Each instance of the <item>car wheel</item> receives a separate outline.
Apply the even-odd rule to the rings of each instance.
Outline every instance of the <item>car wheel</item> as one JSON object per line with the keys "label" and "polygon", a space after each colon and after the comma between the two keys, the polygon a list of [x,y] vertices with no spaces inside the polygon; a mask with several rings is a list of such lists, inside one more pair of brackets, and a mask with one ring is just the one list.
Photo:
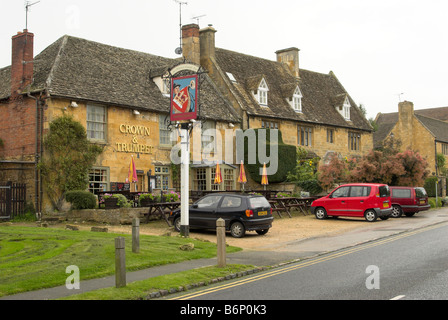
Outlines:
{"label": "car wheel", "polygon": [[364,215],[366,220],[369,222],[373,222],[377,220],[377,215],[375,211],[373,210],[367,210]]}
{"label": "car wheel", "polygon": [[402,217],[401,216],[403,212],[400,206],[396,205],[394,205],[393,204],[392,209],[391,217],[396,218]]}
{"label": "car wheel", "polygon": [[238,238],[242,238],[245,234],[245,229],[244,225],[240,222],[237,221],[237,222],[232,223],[230,227],[230,232],[232,236],[233,237]]}
{"label": "car wheel", "polygon": [[328,217],[326,211],[323,207],[320,207],[316,209],[315,214],[316,218],[320,220],[325,219]]}
{"label": "car wheel", "polygon": [[180,232],[181,219],[180,217],[176,217],[173,222],[174,229],[178,232]]}
{"label": "car wheel", "polygon": [[269,231],[269,227],[268,229],[258,230],[256,230],[256,233],[260,235],[264,235]]}

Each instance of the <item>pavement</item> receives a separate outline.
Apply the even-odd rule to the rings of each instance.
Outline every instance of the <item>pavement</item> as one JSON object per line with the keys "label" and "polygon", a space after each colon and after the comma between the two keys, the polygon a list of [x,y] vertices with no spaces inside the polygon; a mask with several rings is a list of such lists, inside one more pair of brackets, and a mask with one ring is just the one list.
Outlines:
{"label": "pavement", "polygon": [[[254,250],[245,250],[227,255],[226,260],[227,264],[244,264],[258,266],[269,266],[274,267],[299,260],[304,259],[358,245],[371,241],[438,224],[448,223],[448,208],[440,208],[440,209],[421,212],[410,218],[404,217],[396,219],[390,219],[381,224],[381,221],[369,223],[362,227],[340,234],[331,236],[327,235],[281,243],[272,243]],[[65,285],[57,287],[45,289],[8,296],[0,298],[0,300],[50,300],[99,289],[115,286],[115,275],[107,277],[82,281],[80,283],[80,289],[68,290]],[[161,266],[153,267],[148,269],[126,273],[127,283],[202,267],[217,265],[217,258],[193,260]]]}

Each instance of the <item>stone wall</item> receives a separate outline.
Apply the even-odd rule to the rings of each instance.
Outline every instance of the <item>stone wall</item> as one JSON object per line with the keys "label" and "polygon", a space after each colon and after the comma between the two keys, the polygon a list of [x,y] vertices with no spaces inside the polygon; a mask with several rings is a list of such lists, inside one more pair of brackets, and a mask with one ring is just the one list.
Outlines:
{"label": "stone wall", "polygon": [[143,219],[144,213],[148,211],[148,208],[120,208],[118,209],[108,209],[110,210],[101,209],[69,210],[65,215],[66,220],[70,222],[76,222],[80,223],[84,222],[93,223],[107,224],[112,225],[125,225],[132,224],[133,218],[138,218]]}

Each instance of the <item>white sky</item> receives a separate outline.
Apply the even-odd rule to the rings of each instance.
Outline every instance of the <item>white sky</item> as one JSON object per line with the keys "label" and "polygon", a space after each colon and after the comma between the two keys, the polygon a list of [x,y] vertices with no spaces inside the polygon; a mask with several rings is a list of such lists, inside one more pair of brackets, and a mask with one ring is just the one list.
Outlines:
{"label": "white sky", "polygon": [[[300,49],[300,68],[323,73],[333,71],[357,104],[363,104],[367,110],[369,119],[379,113],[397,112],[399,99],[412,101],[416,109],[448,106],[448,0],[270,0],[181,0],[189,4],[182,5],[182,24],[197,23],[193,17],[205,15],[198,20],[201,29],[211,23],[217,31],[215,46],[272,60],[276,60],[275,51],[295,46]],[[66,34],[115,46],[172,58],[179,57],[173,52],[179,45],[179,4],[174,0],[43,0],[31,7],[28,18],[28,29],[35,34],[35,55],[62,36]],[[0,68],[11,64],[11,37],[25,28],[25,0],[0,0],[1,17],[0,22]]]}

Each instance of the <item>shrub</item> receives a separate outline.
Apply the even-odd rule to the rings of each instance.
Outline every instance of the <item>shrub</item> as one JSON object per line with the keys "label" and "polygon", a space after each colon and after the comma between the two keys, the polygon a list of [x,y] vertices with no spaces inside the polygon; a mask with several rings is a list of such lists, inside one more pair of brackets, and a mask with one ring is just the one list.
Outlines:
{"label": "shrub", "polygon": [[[286,181],[288,173],[296,167],[296,147],[292,145],[288,145],[283,143],[281,131],[278,131],[278,167],[276,173],[268,176],[269,183],[278,183]],[[271,156],[270,152],[271,146],[270,135],[271,137],[271,129],[254,129],[257,139],[256,150],[256,164],[249,164],[249,139],[245,138],[244,141],[244,162],[247,173],[256,183],[261,183],[262,175],[259,173],[264,164],[259,162],[258,152],[259,130],[266,130],[266,155]],[[270,167],[267,162],[267,167]]]}
{"label": "shrub", "polygon": [[139,205],[141,205],[141,202],[145,200],[149,200],[153,201],[155,199],[155,195],[154,195],[151,193],[144,193],[139,195]]}
{"label": "shrub", "polygon": [[81,190],[76,190],[72,191],[68,191],[66,194],[66,201],[71,203],[72,209],[78,210],[83,209],[92,209],[96,207],[96,199],[95,195],[90,192]]}

